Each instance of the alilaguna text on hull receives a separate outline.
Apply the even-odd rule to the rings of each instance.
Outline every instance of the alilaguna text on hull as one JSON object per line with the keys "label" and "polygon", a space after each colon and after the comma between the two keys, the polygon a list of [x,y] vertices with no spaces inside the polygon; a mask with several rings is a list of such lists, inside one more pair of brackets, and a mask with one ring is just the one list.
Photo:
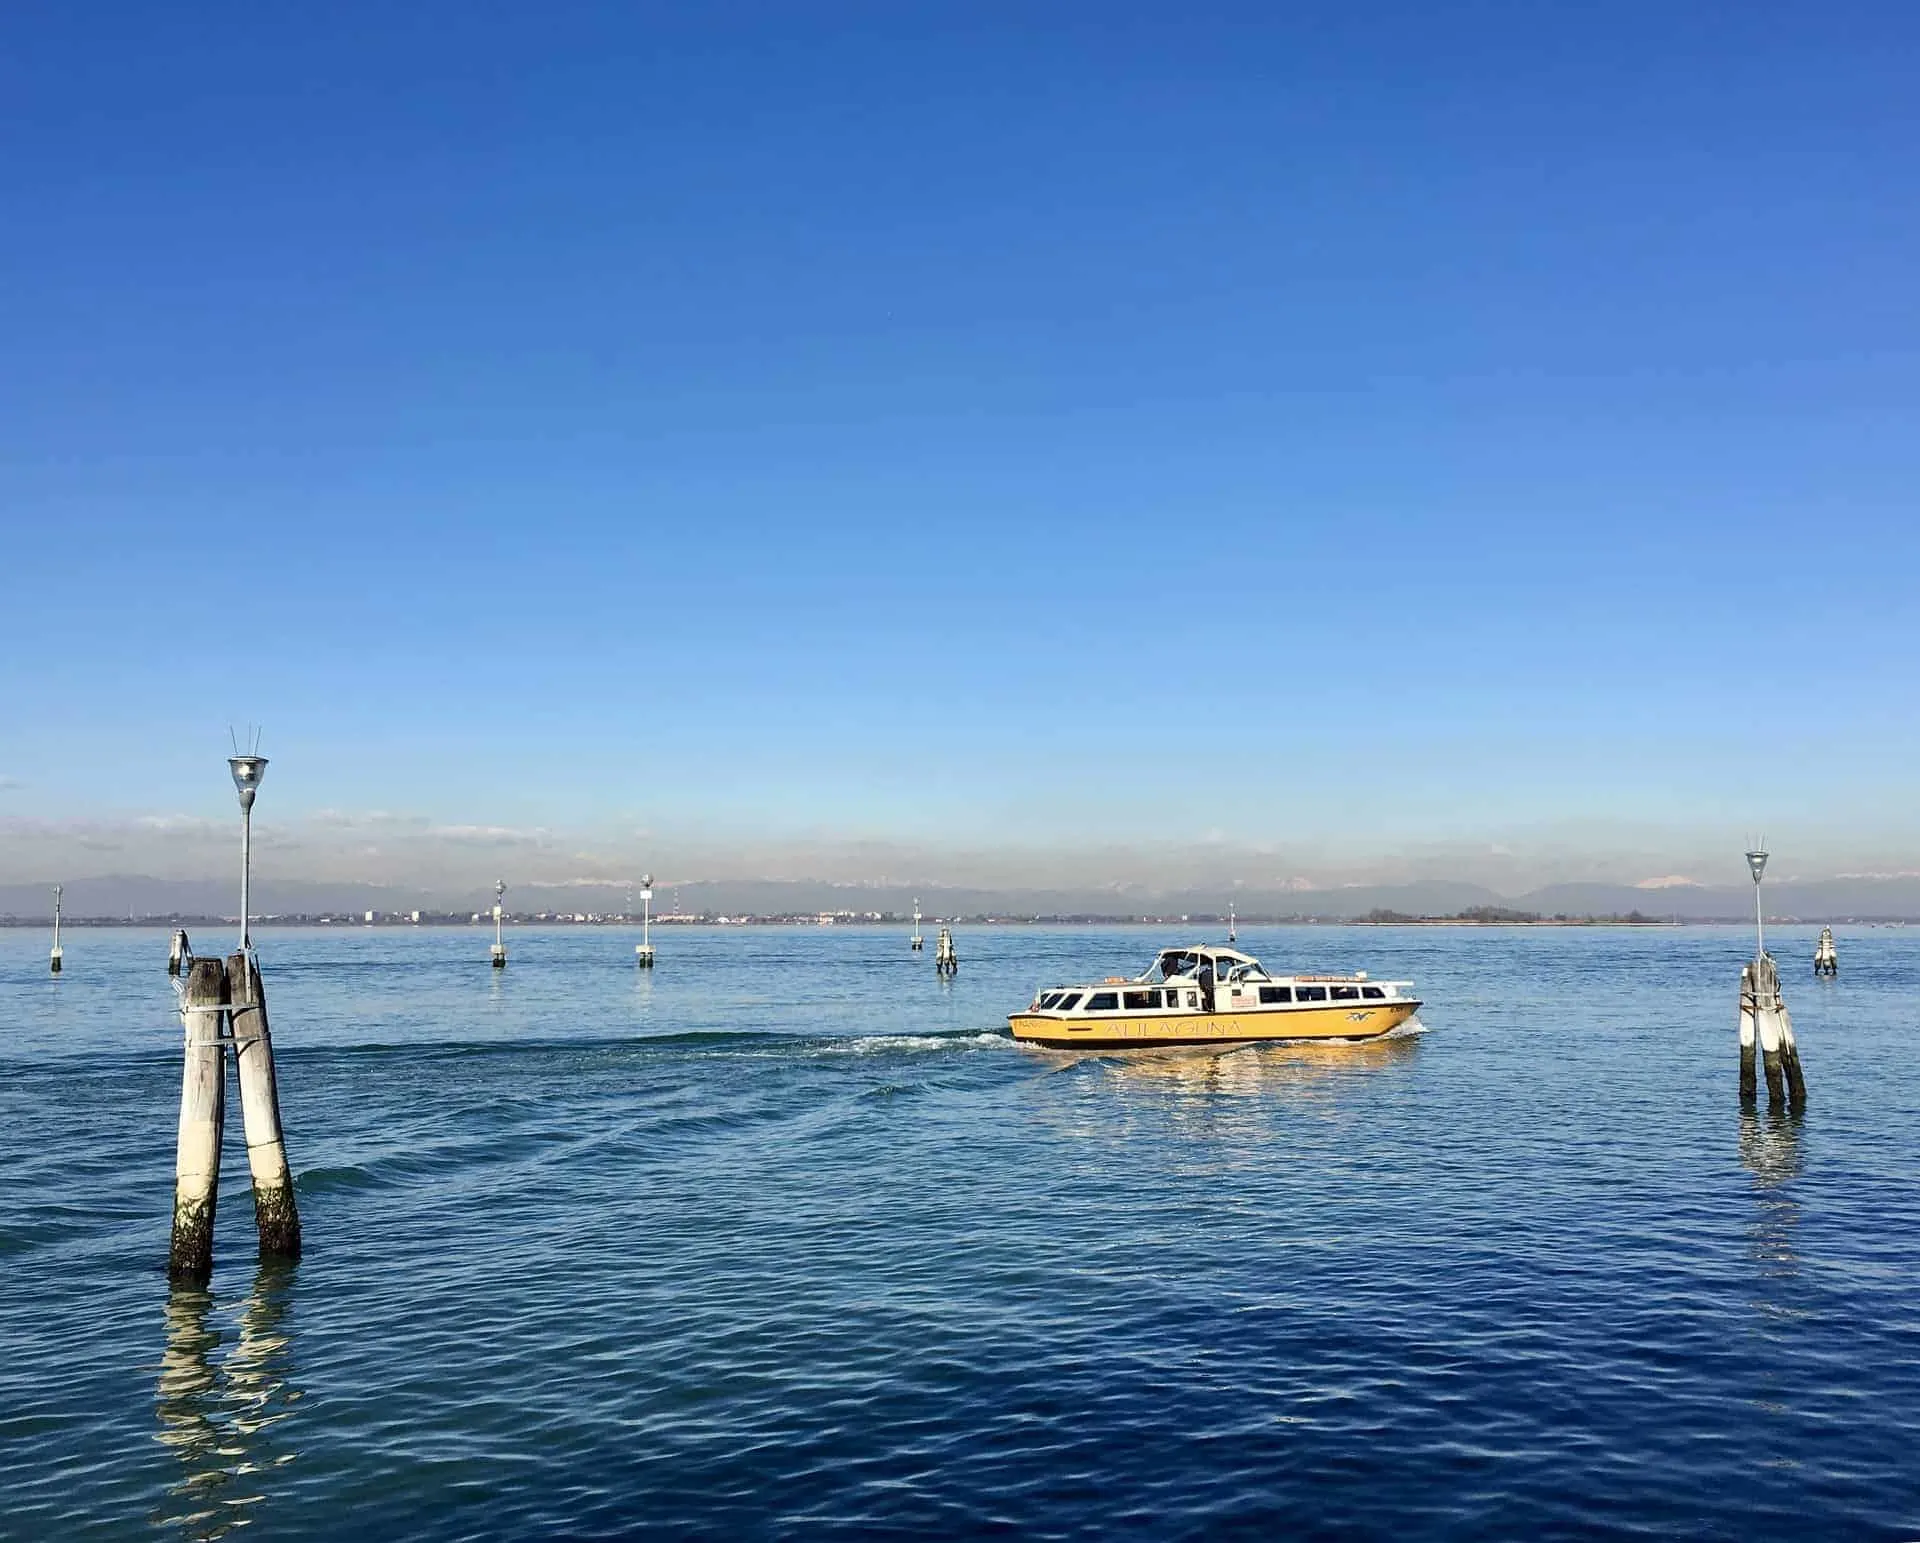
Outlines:
{"label": "alilaguna text on hull", "polygon": [[1270,975],[1255,958],[1230,948],[1199,945],[1162,950],[1146,973],[1133,978],[1111,977],[1096,984],[1062,986],[1040,991],[1027,1009],[1008,1015],[1012,1033],[1018,1041],[1057,1048],[1123,1048],[1233,1042],[1378,1038],[1405,1023],[1422,1004],[1411,995],[1411,982],[1374,982],[1364,972],[1351,975]]}

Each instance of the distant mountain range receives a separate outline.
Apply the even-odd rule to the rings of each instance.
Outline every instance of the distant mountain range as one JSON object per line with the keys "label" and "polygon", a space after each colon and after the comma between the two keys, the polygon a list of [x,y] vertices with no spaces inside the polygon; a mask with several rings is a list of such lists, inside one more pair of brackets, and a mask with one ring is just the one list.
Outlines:
{"label": "distant mountain range", "polygon": [[[1295,918],[1356,919],[1381,910],[1413,916],[1449,916],[1475,907],[1501,907],[1548,916],[1644,916],[1685,921],[1742,920],[1752,915],[1751,887],[1669,884],[1654,888],[1602,883],[1563,883],[1508,896],[1477,884],[1436,880],[1309,890],[1221,886],[1168,891],[1083,887],[1035,889],[840,884],[814,881],[714,880],[658,885],[654,914],[790,915],[835,912],[908,914],[917,896],[928,918],[973,916],[1134,918],[1224,915],[1230,902],[1243,920]],[[236,883],[114,875],[66,882],[64,913],[74,920],[232,916],[238,908]],[[266,880],[257,882],[252,906],[260,916],[411,912],[471,914],[491,906],[492,893],[405,886]],[[1920,920],[1920,875],[1768,882],[1765,893],[1768,916],[1806,920]],[[515,912],[619,913],[626,905],[625,885],[528,885],[509,888],[508,908]],[[52,881],[0,884],[0,918],[28,922],[51,915]]]}

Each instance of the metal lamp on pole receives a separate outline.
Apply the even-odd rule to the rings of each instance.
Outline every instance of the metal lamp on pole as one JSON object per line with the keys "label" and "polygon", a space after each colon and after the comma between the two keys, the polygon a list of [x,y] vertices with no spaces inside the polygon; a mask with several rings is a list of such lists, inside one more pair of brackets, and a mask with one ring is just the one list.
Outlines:
{"label": "metal lamp on pole", "polygon": [[636,962],[640,968],[651,968],[654,963],[654,950],[650,940],[650,904],[652,896],[653,878],[649,873],[642,876],[640,894],[643,907],[643,942],[636,946]]}
{"label": "metal lamp on pole", "polygon": [[243,853],[240,919],[240,943],[242,950],[250,950],[250,815],[268,760],[256,754],[230,756],[229,767],[238,796],[243,822]]}
{"label": "metal lamp on pole", "polygon": [[491,967],[495,969],[504,969],[506,962],[506,954],[502,934],[503,907],[502,903],[505,889],[504,879],[496,880],[496,899],[493,909],[493,917],[495,924],[495,940],[490,952]]}
{"label": "metal lamp on pole", "polygon": [[1770,854],[1757,846],[1755,850],[1749,850],[1745,855],[1750,868],[1755,886],[1756,904],[1756,961],[1764,957],[1764,925],[1760,886],[1765,868]]}

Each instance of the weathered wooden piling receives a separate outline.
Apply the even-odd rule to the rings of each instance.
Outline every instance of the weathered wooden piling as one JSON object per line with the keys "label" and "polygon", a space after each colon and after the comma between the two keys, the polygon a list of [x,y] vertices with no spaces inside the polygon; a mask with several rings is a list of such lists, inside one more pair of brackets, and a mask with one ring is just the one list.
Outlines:
{"label": "weathered wooden piling", "polygon": [[1761,1069],[1768,1088],[1769,1108],[1775,1110],[1790,1106],[1796,1113],[1805,1107],[1806,1091],[1789,1015],[1782,996],[1776,964],[1764,948],[1764,909],[1761,899],[1761,885],[1769,854],[1759,843],[1746,854],[1756,891],[1756,952],[1752,963],[1743,968],[1741,1026],[1742,1054],[1741,1097],[1747,1103],[1755,1097],[1751,1050],[1748,1045],[1749,1022],[1758,1041]]}
{"label": "weathered wooden piling", "polygon": [[225,1049],[222,1033],[228,1006],[227,973],[220,959],[192,959],[181,991],[181,1012],[185,1035],[184,1068],[178,1130],[175,1195],[168,1274],[173,1282],[204,1285],[211,1276],[213,1234],[223,1130],[225,1094]]}
{"label": "weathered wooden piling", "polygon": [[1753,964],[1743,966],[1740,988],[1739,1019],[1740,1070],[1739,1079],[1740,1098],[1743,1107],[1753,1107],[1757,1098],[1756,1023],[1757,1006]]}
{"label": "weathered wooden piling", "polygon": [[243,951],[229,957],[226,968],[231,1004],[230,1019],[252,1183],[261,1258],[297,1260],[301,1252],[301,1231],[291,1172],[284,1143],[265,994],[257,964]]}
{"label": "weathered wooden piling", "polygon": [[54,886],[53,938],[50,959],[50,973],[57,975],[63,971],[63,953],[60,942],[60,934],[62,903],[62,886]]}
{"label": "weathered wooden piling", "polygon": [[171,939],[168,967],[169,978],[178,978],[191,954],[190,942],[187,933],[183,930],[176,930]]}
{"label": "weathered wooden piling", "polygon": [[[1760,1054],[1761,1068],[1766,1082],[1770,1109],[1805,1109],[1806,1088],[1789,1015],[1781,992],[1777,968],[1771,956],[1765,954],[1743,971],[1743,981],[1752,980],[1752,993],[1743,992],[1743,1036],[1749,999]],[[1750,1102],[1756,1090],[1751,1087],[1750,1054],[1743,1045],[1743,1099]]]}
{"label": "weathered wooden piling", "polygon": [[957,954],[950,930],[943,925],[939,930],[936,941],[936,974],[950,976],[957,974]]}
{"label": "weathered wooden piling", "polygon": [[1837,953],[1830,925],[1822,928],[1816,944],[1814,959],[1814,973],[1818,976],[1837,976]]}
{"label": "weathered wooden piling", "polygon": [[1762,1071],[1766,1083],[1769,1108],[1784,1108],[1785,1098],[1779,1018],[1773,1006],[1768,988],[1768,968],[1772,962],[1769,956],[1764,956],[1754,965],[1756,1009],[1755,1017]]}

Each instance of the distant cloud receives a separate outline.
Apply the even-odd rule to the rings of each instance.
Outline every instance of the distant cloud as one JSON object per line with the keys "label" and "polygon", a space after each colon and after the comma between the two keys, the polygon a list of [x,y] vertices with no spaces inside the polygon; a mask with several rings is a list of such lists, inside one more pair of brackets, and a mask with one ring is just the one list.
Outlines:
{"label": "distant cloud", "polygon": [[551,833],[542,828],[527,830],[501,826],[464,825],[428,826],[425,833],[435,838],[472,845],[505,846],[546,845],[551,839]]}
{"label": "distant cloud", "polygon": [[0,792],[4,792],[21,790],[26,787],[26,783],[20,779],[0,774]]}
{"label": "distant cloud", "polygon": [[181,814],[156,814],[136,817],[131,823],[140,829],[166,834],[205,834],[228,831],[230,825],[203,817]]}
{"label": "distant cloud", "polygon": [[1634,888],[1644,890],[1660,890],[1684,887],[1702,887],[1696,879],[1682,875],[1668,875],[1644,879],[1634,884]]}
{"label": "distant cloud", "polygon": [[323,807],[304,816],[305,823],[327,829],[359,830],[363,829],[399,827],[417,829],[426,829],[431,823],[425,816],[400,814],[381,810],[361,811],[348,811]]}

